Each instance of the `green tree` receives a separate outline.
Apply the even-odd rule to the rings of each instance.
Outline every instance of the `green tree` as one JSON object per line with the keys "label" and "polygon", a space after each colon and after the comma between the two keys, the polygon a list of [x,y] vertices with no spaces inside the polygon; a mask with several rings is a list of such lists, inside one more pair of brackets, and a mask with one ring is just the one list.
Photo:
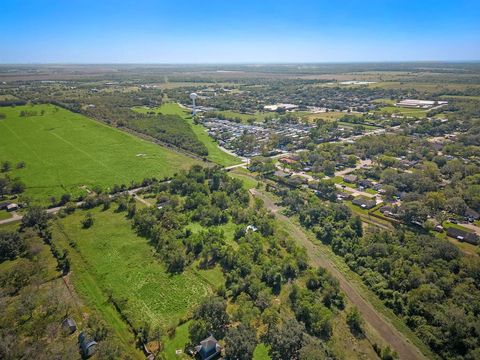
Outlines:
{"label": "green tree", "polygon": [[87,229],[91,227],[94,223],[94,219],[92,214],[89,211],[85,216],[83,220],[82,219],[82,224],[83,228]]}
{"label": "green tree", "polygon": [[305,334],[304,333],[305,329],[303,325],[294,319],[288,319],[281,326],[277,326],[270,331],[267,338],[268,342],[270,345],[269,354],[273,360],[294,360],[299,359],[299,355],[300,349],[304,346],[305,342],[304,338]]}
{"label": "green tree", "polygon": [[238,327],[232,328],[228,331],[225,337],[225,358],[228,360],[251,360],[257,343],[256,335],[254,330],[242,324],[241,323]]}
{"label": "green tree", "polygon": [[10,161],[3,161],[1,165],[1,172],[5,172],[3,173],[10,171],[12,167],[12,165]]}
{"label": "green tree", "polygon": [[349,327],[352,333],[355,335],[363,334],[363,321],[362,317],[360,313],[356,307],[351,308],[347,313],[346,320]]}

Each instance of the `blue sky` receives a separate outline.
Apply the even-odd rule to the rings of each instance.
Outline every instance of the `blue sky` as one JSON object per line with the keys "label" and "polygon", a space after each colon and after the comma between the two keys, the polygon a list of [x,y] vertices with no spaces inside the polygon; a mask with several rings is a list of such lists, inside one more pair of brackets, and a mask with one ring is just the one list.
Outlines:
{"label": "blue sky", "polygon": [[480,1],[428,1],[309,0],[272,1],[252,0],[193,1],[187,0],[168,1],[36,0],[10,1],[3,0],[0,9],[0,63],[161,63],[324,62],[444,60],[480,60]]}

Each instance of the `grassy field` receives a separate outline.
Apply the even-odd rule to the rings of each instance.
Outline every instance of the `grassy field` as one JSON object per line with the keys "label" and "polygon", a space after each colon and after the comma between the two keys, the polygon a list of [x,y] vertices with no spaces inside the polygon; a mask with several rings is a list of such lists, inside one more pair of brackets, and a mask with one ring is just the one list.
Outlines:
{"label": "grassy field", "polygon": [[366,124],[355,124],[347,122],[339,121],[338,120],[338,125],[342,127],[347,128],[353,129],[356,125],[361,125],[366,130],[371,130],[380,129],[378,128],[380,127]]}
{"label": "grassy field", "polygon": [[275,115],[275,113],[267,112],[256,112],[253,114],[249,114],[241,113],[233,111],[225,110],[221,110],[223,111],[216,111],[221,114],[222,114],[228,118],[231,119],[235,118],[239,118],[243,121],[242,122],[246,123],[248,119],[254,118],[256,122],[263,122],[267,116],[271,116]]}
{"label": "grassy field", "polygon": [[79,294],[105,315],[120,331],[123,327],[111,312],[111,307],[105,299],[112,293],[113,298],[124,303],[122,310],[135,327],[145,323],[163,327],[176,326],[179,320],[188,316],[192,307],[212,291],[207,279],[218,278],[218,269],[198,270],[188,269],[181,274],[174,275],[167,273],[162,263],[156,259],[153,249],[144,238],[138,237],[133,231],[124,213],[117,213],[113,210],[103,211],[96,209],[92,211],[96,223],[90,228],[83,229],[80,223],[85,215],[85,211],[79,211],[63,219],[58,220],[53,227],[53,241],[62,248],[68,249],[72,264],[72,281]]}
{"label": "grassy field", "polygon": [[376,112],[389,114],[398,114],[404,116],[419,117],[425,117],[427,112],[427,110],[414,108],[406,108],[391,106],[387,106],[389,107],[383,107],[377,110]]}
{"label": "grassy field", "polygon": [[302,116],[303,119],[307,119],[309,122],[313,122],[320,119],[322,120],[331,121],[337,120],[343,116],[347,114],[346,113],[335,111],[330,111],[332,112],[316,113],[311,113],[307,115]]}
{"label": "grassy field", "polygon": [[[163,354],[167,360],[182,359],[192,359],[183,352],[185,347],[189,342],[189,333],[188,328],[191,322],[187,322],[177,327],[174,336],[168,338],[167,336],[164,340],[164,350]],[[177,350],[181,350],[182,354],[177,355],[176,352]]]}
{"label": "grassy field", "polygon": [[1,210],[0,213],[0,220],[8,219],[12,217],[11,213],[8,212],[4,210]]}
{"label": "grassy field", "polygon": [[138,107],[134,108],[135,111],[142,112],[154,111],[158,113],[169,115],[177,115],[181,117],[191,125],[193,131],[201,142],[207,147],[208,153],[207,159],[222,166],[228,166],[237,164],[241,162],[239,159],[221,150],[216,143],[207,133],[202,125],[198,124],[194,124],[191,116],[187,110],[183,109],[176,103],[165,103],[159,107],[151,109],[152,108]]}
{"label": "grassy field", "polygon": [[[85,117],[51,105],[37,105],[0,108],[1,112],[6,114],[6,118],[0,121],[0,161],[8,160],[15,164],[21,161],[26,163],[25,169],[12,169],[12,176],[18,176],[28,185],[25,194],[36,199],[46,200],[52,196],[59,196],[67,192],[77,195],[84,192],[84,187],[90,188],[97,185],[106,188],[116,184],[130,184],[131,180],[140,181],[146,177],[154,176],[160,178],[172,175],[180,169],[189,167],[199,161],[143,140]],[[20,117],[20,111],[36,111],[38,116]],[[39,114],[44,110],[44,116]]]}
{"label": "grassy field", "polygon": [[384,98],[379,98],[381,99],[376,99],[370,102],[377,104],[384,104],[391,105],[393,106],[396,102],[395,100]]}
{"label": "grassy field", "polygon": [[443,99],[447,99],[465,100],[480,100],[480,96],[475,96],[457,95],[443,95],[439,97]]}

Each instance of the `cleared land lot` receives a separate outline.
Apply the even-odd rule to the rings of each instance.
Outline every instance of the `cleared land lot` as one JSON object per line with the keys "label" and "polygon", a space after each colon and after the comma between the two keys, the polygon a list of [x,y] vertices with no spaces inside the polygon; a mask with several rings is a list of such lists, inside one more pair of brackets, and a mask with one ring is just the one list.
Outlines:
{"label": "cleared land lot", "polygon": [[330,112],[318,113],[298,112],[300,113],[302,118],[306,119],[310,122],[314,122],[317,120],[334,121],[348,114],[345,114],[347,113],[336,111],[332,111]]}
{"label": "cleared land lot", "polygon": [[217,144],[207,133],[205,129],[202,125],[193,123],[192,117],[187,110],[183,109],[177,103],[166,103],[156,108],[137,107],[133,110],[140,112],[147,112],[151,111],[167,115],[176,115],[180,117],[191,125],[193,131],[200,141],[207,147],[208,153],[207,159],[222,166],[228,166],[241,163],[240,159],[225,152],[220,149]]}
{"label": "cleared land lot", "polygon": [[[207,270],[186,269],[182,274],[169,274],[160,260],[156,258],[153,249],[147,240],[136,235],[132,229],[130,221],[125,218],[125,213],[117,213],[113,209],[106,211],[96,209],[91,211],[96,222],[89,230],[82,228],[81,221],[85,215],[85,211],[79,211],[63,219],[56,221],[53,226],[53,242],[62,249],[68,249],[72,264],[71,279],[78,293],[93,307],[98,309],[108,319],[112,307],[107,300],[110,294],[120,305],[122,311],[136,328],[145,324],[165,328],[177,325],[180,319],[187,317],[191,308],[213,290],[210,282],[220,282],[223,278],[218,268]],[[116,322],[111,318],[109,321],[113,326]]]}
{"label": "cleared land lot", "polygon": [[[45,201],[50,197],[70,193],[75,196],[85,192],[85,188],[99,186],[106,188],[116,184],[124,184],[129,185],[131,181],[140,181],[147,177],[163,178],[172,175],[179,170],[188,168],[199,161],[146,141],[85,117],[51,105],[38,105],[34,106],[0,107],[0,112],[6,115],[6,119],[0,119],[0,161],[11,161],[13,165],[23,160],[26,164],[25,169],[12,169],[12,176],[17,176],[28,185],[25,194],[37,200]],[[36,116],[19,116],[23,112],[36,112]]]}

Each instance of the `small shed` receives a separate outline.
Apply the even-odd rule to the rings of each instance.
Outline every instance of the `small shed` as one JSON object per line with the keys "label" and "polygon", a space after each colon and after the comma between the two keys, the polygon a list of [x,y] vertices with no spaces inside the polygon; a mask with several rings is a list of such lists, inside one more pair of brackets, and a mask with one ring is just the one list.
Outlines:
{"label": "small shed", "polygon": [[62,322],[62,329],[65,333],[72,334],[77,330],[77,326],[74,320],[70,318],[65,318]]}
{"label": "small shed", "polygon": [[7,205],[6,210],[9,212],[15,211],[19,208],[17,204],[13,203],[9,203],[11,204]]}

